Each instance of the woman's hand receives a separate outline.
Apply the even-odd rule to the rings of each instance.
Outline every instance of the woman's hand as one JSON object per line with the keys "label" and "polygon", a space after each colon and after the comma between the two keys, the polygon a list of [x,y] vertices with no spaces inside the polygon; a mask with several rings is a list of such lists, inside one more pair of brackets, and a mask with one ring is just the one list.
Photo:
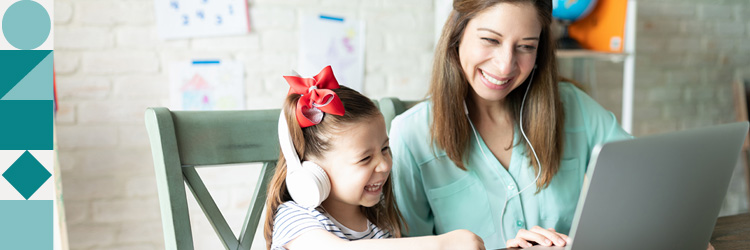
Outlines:
{"label": "woman's hand", "polygon": [[715,249],[709,241],[709,243],[707,249],[708,250],[715,250]]}
{"label": "woman's hand", "polygon": [[483,241],[480,237],[468,230],[460,229],[461,230],[456,230],[437,236],[440,242],[441,249],[460,249],[475,250],[479,249],[481,250],[485,250],[485,247]]}
{"label": "woman's hand", "polygon": [[531,230],[522,229],[517,232],[516,238],[508,240],[506,243],[506,247],[518,247],[525,248],[533,246],[530,242],[535,242],[543,246],[565,246],[568,242],[569,238],[567,237],[569,236],[556,232],[553,228],[545,229],[538,226],[534,226]]}

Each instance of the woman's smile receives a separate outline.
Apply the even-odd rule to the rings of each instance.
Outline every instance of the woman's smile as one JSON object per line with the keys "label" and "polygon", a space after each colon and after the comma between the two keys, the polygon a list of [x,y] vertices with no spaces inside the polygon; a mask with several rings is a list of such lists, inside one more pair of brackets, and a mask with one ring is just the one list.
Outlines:
{"label": "woman's smile", "polygon": [[514,81],[514,77],[507,77],[501,78],[486,72],[482,69],[478,69],[479,73],[478,75],[479,75],[482,81],[488,88],[497,90],[501,90],[506,88],[511,85],[506,83],[512,82],[513,79]]}

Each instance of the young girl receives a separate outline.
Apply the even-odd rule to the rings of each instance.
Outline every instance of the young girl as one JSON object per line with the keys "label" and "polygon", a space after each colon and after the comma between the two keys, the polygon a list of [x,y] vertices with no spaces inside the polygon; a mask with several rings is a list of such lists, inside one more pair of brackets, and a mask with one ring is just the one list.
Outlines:
{"label": "young girl", "polygon": [[390,173],[392,161],[383,117],[370,99],[353,90],[343,86],[339,87],[329,65],[319,74],[313,78],[285,77],[291,88],[283,107],[279,127],[279,134],[282,150],[275,173],[268,187],[267,215],[264,229],[267,249],[446,249],[485,249],[482,239],[467,230],[457,230],[440,235],[410,238],[401,238],[401,218],[393,196]]}

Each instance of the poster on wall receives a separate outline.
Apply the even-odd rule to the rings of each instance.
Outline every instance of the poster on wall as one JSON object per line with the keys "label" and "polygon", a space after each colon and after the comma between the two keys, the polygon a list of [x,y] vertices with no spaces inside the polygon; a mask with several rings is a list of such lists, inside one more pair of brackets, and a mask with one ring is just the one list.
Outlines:
{"label": "poster on wall", "polygon": [[201,37],[244,34],[250,30],[247,0],[154,0],[157,25],[160,36],[164,39],[169,39],[193,37]]}
{"label": "poster on wall", "polygon": [[301,18],[299,46],[298,71],[302,77],[310,77],[319,73],[325,66],[330,65],[339,83],[358,91],[362,91],[364,67],[364,22],[355,19],[326,15],[309,15]]}
{"label": "poster on wall", "polygon": [[239,110],[244,109],[244,93],[243,64],[239,62],[225,61],[193,61],[191,62],[176,62],[171,64],[169,72],[170,76],[170,109],[177,110]]}

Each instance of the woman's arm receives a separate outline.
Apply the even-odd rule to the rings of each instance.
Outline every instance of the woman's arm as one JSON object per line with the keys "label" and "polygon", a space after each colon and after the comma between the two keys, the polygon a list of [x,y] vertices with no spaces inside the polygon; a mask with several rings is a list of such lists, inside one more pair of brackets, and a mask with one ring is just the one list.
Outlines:
{"label": "woman's arm", "polygon": [[442,250],[455,249],[459,250],[464,249],[468,250],[485,249],[482,239],[473,233],[467,230],[457,230],[437,236],[428,236],[405,238],[373,239],[350,241],[341,239],[325,230],[319,229],[306,232],[295,239],[287,243],[284,247],[290,250],[333,249],[340,249],[344,250],[353,249],[364,250],[371,249],[376,250],[391,249],[395,250],[402,249],[408,250],[415,249],[433,249]]}

